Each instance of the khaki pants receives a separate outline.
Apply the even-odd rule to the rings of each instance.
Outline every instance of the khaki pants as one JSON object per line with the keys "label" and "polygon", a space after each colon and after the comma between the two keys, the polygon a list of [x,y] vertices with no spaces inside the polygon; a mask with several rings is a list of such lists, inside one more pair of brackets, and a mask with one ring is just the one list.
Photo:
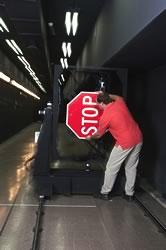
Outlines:
{"label": "khaki pants", "polygon": [[140,143],[135,146],[131,148],[127,149],[122,149],[122,147],[120,146],[114,146],[107,163],[105,173],[104,183],[101,190],[101,193],[104,194],[110,193],[112,189],[118,173],[120,169],[122,163],[125,161],[125,172],[126,178],[125,191],[126,195],[133,195],[134,193],[134,188],[136,177],[137,167],[139,160],[139,154],[142,147],[142,143]]}

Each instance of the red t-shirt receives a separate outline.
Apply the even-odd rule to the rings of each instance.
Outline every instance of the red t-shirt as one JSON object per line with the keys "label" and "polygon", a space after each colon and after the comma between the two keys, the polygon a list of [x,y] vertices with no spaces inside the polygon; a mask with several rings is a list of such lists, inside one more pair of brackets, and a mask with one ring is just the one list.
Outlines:
{"label": "red t-shirt", "polygon": [[106,106],[102,115],[100,119],[99,124],[98,131],[99,135],[103,134],[108,130],[116,140],[116,144],[121,146],[122,148],[126,149],[134,146],[141,142],[142,142],[142,134],[140,130],[138,125],[133,118],[129,110],[123,99],[124,98],[118,97],[117,100],[111,103]]}

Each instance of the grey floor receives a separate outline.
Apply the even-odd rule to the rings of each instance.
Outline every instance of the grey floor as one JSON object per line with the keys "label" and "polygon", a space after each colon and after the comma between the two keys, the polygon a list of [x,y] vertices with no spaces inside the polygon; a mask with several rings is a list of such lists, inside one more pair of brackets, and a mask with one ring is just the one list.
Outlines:
{"label": "grey floor", "polygon": [[[120,197],[116,197],[110,201],[103,201],[93,198],[92,196],[76,195],[69,197],[59,195],[53,197],[52,201],[46,201],[44,208],[43,225],[43,230],[41,234],[40,249],[45,250],[145,250],[166,250],[166,238],[163,234],[159,233],[156,227],[135,203],[129,203]],[[0,162],[1,166],[0,171],[0,227],[1,231],[0,240],[0,250],[28,250],[32,247],[33,233],[33,227],[35,223],[38,200],[33,189],[33,182],[29,172],[26,171],[24,164],[25,160],[33,153],[34,145],[34,131],[37,130],[39,125],[33,124],[19,133],[19,134],[0,146]],[[5,219],[9,216],[6,224],[4,225]]]}

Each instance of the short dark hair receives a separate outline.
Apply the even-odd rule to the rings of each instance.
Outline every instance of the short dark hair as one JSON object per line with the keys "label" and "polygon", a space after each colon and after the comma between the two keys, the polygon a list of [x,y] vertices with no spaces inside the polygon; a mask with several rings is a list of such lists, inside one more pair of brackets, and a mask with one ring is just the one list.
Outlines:
{"label": "short dark hair", "polygon": [[104,92],[102,93],[100,93],[97,97],[97,103],[101,103],[108,104],[112,102],[112,100],[108,93]]}

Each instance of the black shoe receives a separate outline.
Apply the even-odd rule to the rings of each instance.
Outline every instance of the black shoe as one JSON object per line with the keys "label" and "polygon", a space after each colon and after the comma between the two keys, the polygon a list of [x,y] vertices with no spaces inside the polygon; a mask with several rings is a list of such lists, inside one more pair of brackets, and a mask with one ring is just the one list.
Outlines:
{"label": "black shoe", "polygon": [[123,198],[129,202],[132,202],[134,200],[134,196],[133,195],[129,195],[123,194]]}
{"label": "black shoe", "polygon": [[112,198],[108,195],[110,194],[104,194],[98,193],[100,194],[97,194],[93,197],[98,198],[104,200],[110,200]]}

